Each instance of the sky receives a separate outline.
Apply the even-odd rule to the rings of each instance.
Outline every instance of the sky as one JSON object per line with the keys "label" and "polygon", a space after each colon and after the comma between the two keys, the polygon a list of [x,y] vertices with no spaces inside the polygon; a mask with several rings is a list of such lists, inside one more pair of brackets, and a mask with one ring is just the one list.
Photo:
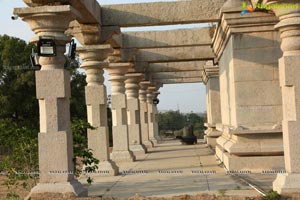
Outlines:
{"label": "sky", "polygon": [[[180,110],[181,112],[188,113],[192,112],[197,113],[206,111],[206,107],[205,86],[201,83],[193,83],[191,84],[175,84],[165,85],[159,90],[161,94],[158,97],[160,101],[158,105],[158,111],[175,110]],[[22,0],[0,0],[0,35],[6,34],[12,36],[20,38],[28,42],[35,35],[30,29],[27,23],[23,22],[21,19],[15,20],[11,20],[11,16],[13,15],[13,8],[20,7],[26,7]],[[181,28],[188,28],[199,27],[199,24],[193,24],[189,25],[163,26],[156,27],[134,28],[130,28],[122,29],[122,31],[136,31],[159,30],[167,30]],[[130,3],[145,2],[168,1],[173,1],[171,0],[97,0],[101,4],[113,4]],[[110,84],[108,80],[108,76],[105,72],[105,84],[107,87],[107,91],[110,95]]]}

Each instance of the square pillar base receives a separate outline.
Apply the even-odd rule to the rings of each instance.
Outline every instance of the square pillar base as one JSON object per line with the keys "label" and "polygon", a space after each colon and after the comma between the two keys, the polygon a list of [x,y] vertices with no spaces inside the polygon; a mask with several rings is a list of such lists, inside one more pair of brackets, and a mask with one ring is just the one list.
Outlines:
{"label": "square pillar base", "polygon": [[158,142],[157,138],[150,138],[151,143],[152,141],[153,146],[159,144],[159,140]]}
{"label": "square pillar base", "polygon": [[136,160],[135,156],[132,151],[116,151],[112,150],[114,151],[111,154],[111,159],[116,162],[134,162]]}
{"label": "square pillar base", "polygon": [[134,155],[139,154],[145,154],[147,151],[146,147],[144,145],[140,144],[133,144],[135,145],[130,145],[129,147],[130,151],[132,151]]}
{"label": "square pillar base", "polygon": [[208,146],[214,148],[215,148],[217,143],[216,141],[218,137],[222,135],[222,132],[219,131],[214,128],[209,128],[204,132],[205,134],[205,141],[207,145]]}
{"label": "square pillar base", "polygon": [[285,169],[284,164],[284,156],[238,156],[231,154],[230,155],[227,151],[223,152],[223,148],[218,145],[216,147],[216,157],[224,164],[228,171],[229,170],[248,170],[252,172],[253,173],[260,173],[264,170],[283,170]]}
{"label": "square pillar base", "polygon": [[33,188],[32,189],[30,193],[25,199],[29,200],[33,200],[54,199],[70,199],[70,198],[79,196],[80,197],[86,197],[88,196],[88,192],[87,188],[83,187],[83,185],[79,182],[76,180],[71,181],[73,182],[59,183],[39,183]]}
{"label": "square pillar base", "polygon": [[292,174],[294,173],[287,173],[285,174],[277,174],[277,177],[273,183],[273,190],[276,191],[280,194],[287,194],[291,193],[295,194],[300,194],[300,174],[298,173]]}
{"label": "square pillar base", "polygon": [[149,149],[153,148],[154,145],[153,145],[152,141],[148,140],[147,141],[143,141],[142,144],[146,147],[144,148]]}

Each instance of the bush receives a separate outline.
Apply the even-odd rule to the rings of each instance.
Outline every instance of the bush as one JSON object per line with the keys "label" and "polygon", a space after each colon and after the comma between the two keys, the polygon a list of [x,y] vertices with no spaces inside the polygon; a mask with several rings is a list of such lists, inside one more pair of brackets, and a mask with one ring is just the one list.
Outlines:
{"label": "bush", "polygon": [[270,190],[269,190],[264,198],[266,200],[280,200],[281,198],[281,197],[276,191]]}

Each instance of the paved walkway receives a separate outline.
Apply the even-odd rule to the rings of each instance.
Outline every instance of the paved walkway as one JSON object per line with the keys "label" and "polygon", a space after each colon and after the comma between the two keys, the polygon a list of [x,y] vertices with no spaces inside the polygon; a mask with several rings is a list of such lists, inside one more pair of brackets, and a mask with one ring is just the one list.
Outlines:
{"label": "paved walkway", "polygon": [[[184,194],[212,193],[219,194],[247,196],[256,196],[260,194],[237,178],[226,174],[224,169],[217,164],[213,151],[208,148],[200,141],[195,145],[188,146],[182,145],[176,140],[171,140],[163,142],[154,148],[150,150],[148,154],[137,156],[137,161],[132,163],[119,163],[121,175],[113,177],[101,177],[95,178],[95,182],[89,187],[89,196],[116,197],[131,197],[137,194],[145,196],[164,196]],[[257,180],[256,184],[260,184],[264,185],[264,189],[270,189],[274,176],[265,176],[261,181]]]}

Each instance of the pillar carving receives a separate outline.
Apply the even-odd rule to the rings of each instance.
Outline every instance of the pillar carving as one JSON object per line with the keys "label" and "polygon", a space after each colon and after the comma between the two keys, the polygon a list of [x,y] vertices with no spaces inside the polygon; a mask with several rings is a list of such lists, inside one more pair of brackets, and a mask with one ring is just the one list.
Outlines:
{"label": "pillar carving", "polygon": [[154,86],[149,86],[147,90],[147,99],[148,117],[148,123],[149,139],[154,145],[159,143],[155,137],[155,109],[153,104],[154,94],[155,90],[156,92],[156,87]]}
{"label": "pillar carving", "polygon": [[70,89],[70,76],[68,71],[64,69],[65,58],[64,55],[66,43],[71,39],[63,33],[67,30],[69,24],[75,17],[73,8],[69,6],[56,6],[54,10],[49,6],[15,9],[14,13],[21,17],[24,21],[28,23],[31,28],[35,33],[35,36],[31,42],[37,42],[40,36],[50,36],[55,40],[56,48],[56,56],[52,57],[40,57],[39,62],[41,66],[41,70],[36,72],[36,94],[39,101],[40,119],[40,132],[38,137],[39,147],[39,166],[40,174],[39,183],[31,191],[30,197],[38,199],[40,194],[46,199],[45,195],[51,195],[51,197],[60,197],[61,195],[82,196],[87,196],[87,191],[74,177],[73,172],[74,168],[73,157],[73,139],[70,127],[70,103],[69,99],[71,94]]}
{"label": "pillar carving", "polygon": [[216,140],[220,135],[221,137],[222,132],[217,130],[215,125],[221,123],[221,115],[220,98],[219,77],[219,70],[218,66],[214,66],[213,63],[207,62],[205,66],[204,65],[204,70],[202,74],[203,83],[206,85],[206,96],[207,118],[207,123],[204,124],[207,128],[204,133],[205,133],[205,140],[208,146],[215,148],[216,144]]}
{"label": "pillar carving", "polygon": [[[273,183],[273,189],[282,194],[285,193],[299,193],[300,189],[300,151],[299,147],[300,139],[299,135],[300,125],[299,117],[300,119],[300,85],[299,81],[300,71],[300,4],[299,4],[297,9],[275,9],[274,12],[279,18],[279,23],[274,27],[279,30],[282,41],[281,44],[281,48],[283,52],[283,56],[279,60],[279,74],[283,105],[283,119],[282,123],[283,133],[284,155],[286,174],[278,174],[276,179]],[[271,3],[296,3],[296,1],[277,1]]]}
{"label": "pillar carving", "polygon": [[94,176],[113,176],[118,174],[118,168],[115,163],[111,161],[109,151],[109,142],[107,118],[107,98],[106,87],[104,84],[103,69],[108,66],[108,62],[103,62],[110,52],[112,52],[112,48],[108,45],[87,45],[80,48],[77,51],[84,62],[81,66],[86,72],[86,78],[87,86],[85,87],[85,91],[87,110],[88,122],[96,129],[92,130],[88,129],[88,148],[92,150],[94,155],[100,162],[98,166],[98,169]]}
{"label": "pillar carving", "polygon": [[150,84],[150,82],[148,81],[144,81],[140,82],[139,98],[140,104],[141,128],[142,144],[146,146],[146,148],[151,148],[153,147],[153,143],[151,142],[149,138],[148,117],[148,111],[147,94],[147,90]]}
{"label": "pillar carving", "polygon": [[139,97],[139,87],[140,89],[139,83],[143,77],[141,76],[144,74],[138,73],[130,73],[126,74],[126,79],[125,84],[127,101],[128,119],[129,144],[129,149],[135,154],[142,153],[143,155],[146,151],[145,147],[142,145],[141,130],[140,109],[140,105],[138,97]]}
{"label": "pillar carving", "polygon": [[112,160],[117,162],[126,161],[134,161],[135,157],[133,153],[129,148],[129,142],[127,121],[127,101],[125,91],[125,75],[129,69],[133,65],[130,63],[110,63],[107,69],[110,76],[109,80],[111,83],[111,103],[113,126],[113,150],[111,156]]}

